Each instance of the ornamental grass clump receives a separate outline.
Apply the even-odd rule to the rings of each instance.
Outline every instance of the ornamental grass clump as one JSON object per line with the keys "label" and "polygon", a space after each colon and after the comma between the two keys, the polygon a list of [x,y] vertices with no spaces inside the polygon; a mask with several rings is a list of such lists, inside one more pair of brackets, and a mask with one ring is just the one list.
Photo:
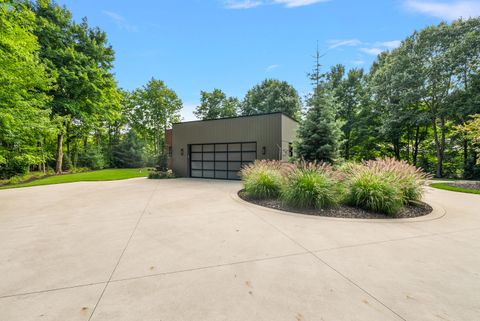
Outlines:
{"label": "ornamental grass clump", "polygon": [[241,172],[245,193],[249,197],[257,199],[269,199],[278,197],[282,186],[283,178],[281,170],[282,166],[279,161],[263,161],[256,161],[252,164],[245,166]]}
{"label": "ornamental grass clump", "polygon": [[290,206],[300,208],[317,208],[317,209],[330,207],[338,205],[339,201],[341,200],[342,194],[341,186],[335,178],[331,166],[326,164],[304,163],[295,163],[295,167],[287,176],[281,192],[281,198],[283,202]]}
{"label": "ornamental grass clump", "polygon": [[356,207],[393,216],[403,207],[402,191],[383,173],[377,172],[364,166],[354,173],[349,179],[349,183],[347,197],[346,199],[349,204]]}
{"label": "ornamental grass clump", "polygon": [[421,169],[409,164],[405,161],[400,161],[390,158],[385,159],[380,159],[364,162],[362,165],[377,173],[385,175],[385,178],[389,180],[394,184],[398,186],[402,193],[402,200],[404,204],[421,200],[426,182],[431,177]]}

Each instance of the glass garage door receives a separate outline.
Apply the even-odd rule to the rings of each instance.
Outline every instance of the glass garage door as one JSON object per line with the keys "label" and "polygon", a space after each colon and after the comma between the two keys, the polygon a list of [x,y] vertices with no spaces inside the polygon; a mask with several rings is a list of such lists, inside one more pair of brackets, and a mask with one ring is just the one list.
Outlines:
{"label": "glass garage door", "polygon": [[236,180],[240,179],[239,172],[243,165],[253,162],[256,158],[257,154],[257,149],[256,142],[243,142],[239,143],[227,143],[205,144],[198,144],[190,145],[190,177],[201,178],[230,179]]}

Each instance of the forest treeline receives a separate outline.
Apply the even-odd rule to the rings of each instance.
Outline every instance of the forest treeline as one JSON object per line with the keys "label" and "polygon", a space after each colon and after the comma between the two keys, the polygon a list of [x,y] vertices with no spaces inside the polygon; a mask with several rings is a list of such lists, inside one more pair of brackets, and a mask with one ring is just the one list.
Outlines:
{"label": "forest treeline", "polygon": [[[441,177],[480,177],[479,123],[480,103],[480,19],[468,19],[426,27],[403,40],[399,48],[380,54],[368,71],[359,68],[348,70],[342,65],[336,65],[326,72],[322,71],[318,53],[310,77],[312,84],[311,94],[302,100],[295,89],[285,81],[268,79],[252,88],[242,100],[228,96],[219,89],[201,93],[201,101],[194,113],[198,119],[207,119],[281,111],[300,121],[299,137],[296,146],[297,155],[306,159],[336,162],[390,156],[407,161]],[[153,78],[138,90],[126,91],[119,88],[112,71],[115,55],[104,31],[89,25],[87,19],[75,23],[69,10],[50,0],[25,1],[9,0],[0,3],[0,178],[7,178],[33,171],[73,171],[77,168],[139,167],[157,165],[164,157],[164,130],[180,119],[182,101],[164,82]]]}

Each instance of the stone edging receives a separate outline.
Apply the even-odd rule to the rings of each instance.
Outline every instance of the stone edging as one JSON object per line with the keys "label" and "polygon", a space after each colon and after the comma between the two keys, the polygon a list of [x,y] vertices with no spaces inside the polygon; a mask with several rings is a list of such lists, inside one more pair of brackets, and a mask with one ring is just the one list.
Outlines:
{"label": "stone edging", "polygon": [[418,217],[410,218],[388,219],[369,219],[347,218],[330,217],[322,216],[318,216],[299,213],[289,212],[262,206],[241,199],[237,194],[240,190],[230,194],[231,198],[237,202],[250,207],[263,210],[268,211],[279,214],[284,215],[294,216],[299,218],[308,219],[325,220],[343,222],[371,223],[409,223],[429,221],[440,219],[446,215],[446,211],[443,207],[436,203],[426,203],[432,207],[432,212],[426,215]]}

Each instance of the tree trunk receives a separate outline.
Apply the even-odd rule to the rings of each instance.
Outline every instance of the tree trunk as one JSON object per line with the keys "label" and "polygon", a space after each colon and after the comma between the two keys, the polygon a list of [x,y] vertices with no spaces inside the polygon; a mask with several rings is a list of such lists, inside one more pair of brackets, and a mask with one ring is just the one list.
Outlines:
{"label": "tree trunk", "polygon": [[463,177],[466,178],[467,174],[466,172],[468,164],[468,141],[465,137],[463,140],[463,168],[464,172],[463,173]]}
{"label": "tree trunk", "polygon": [[63,151],[63,142],[64,134],[62,133],[57,136],[57,156],[55,172],[57,174],[61,174],[62,172]]}
{"label": "tree trunk", "polygon": [[350,157],[350,139],[351,135],[350,131],[347,131],[346,135],[345,150],[345,160],[347,160],[348,161]]}
{"label": "tree trunk", "polygon": [[414,166],[417,166],[417,164],[418,150],[420,141],[419,136],[420,130],[420,126],[418,126],[416,127],[415,138],[414,147],[412,153],[412,162]]}
{"label": "tree trunk", "polygon": [[442,177],[443,167],[442,169],[443,161],[443,153],[441,152],[440,139],[439,141],[437,126],[436,117],[432,117],[432,126],[436,151],[437,156],[436,175],[438,178]]}

